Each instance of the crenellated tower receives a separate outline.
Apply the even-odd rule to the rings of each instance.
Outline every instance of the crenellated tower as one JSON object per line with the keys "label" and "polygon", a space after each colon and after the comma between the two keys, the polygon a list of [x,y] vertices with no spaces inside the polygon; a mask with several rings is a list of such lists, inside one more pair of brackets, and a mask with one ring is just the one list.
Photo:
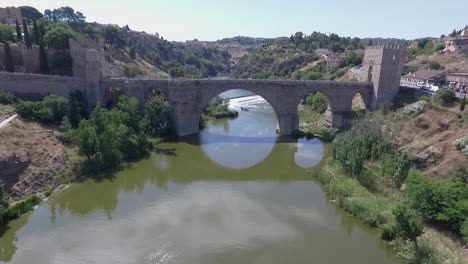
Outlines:
{"label": "crenellated tower", "polygon": [[380,45],[367,47],[365,51],[361,81],[366,82],[372,82],[373,86],[373,93],[371,97],[369,109],[375,109],[392,101],[397,94],[400,86],[401,73],[405,62],[407,49],[406,45],[393,44],[391,45]]}

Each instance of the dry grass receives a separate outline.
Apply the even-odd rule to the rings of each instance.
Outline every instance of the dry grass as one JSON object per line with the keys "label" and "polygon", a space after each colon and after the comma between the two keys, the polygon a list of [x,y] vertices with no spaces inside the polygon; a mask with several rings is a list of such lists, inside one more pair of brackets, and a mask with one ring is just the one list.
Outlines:
{"label": "dry grass", "polygon": [[400,146],[404,149],[411,155],[423,156],[428,155],[428,161],[430,162],[419,168],[429,175],[437,177],[444,177],[452,170],[454,166],[467,162],[466,157],[453,146],[453,141],[460,138],[468,133],[468,122],[461,121],[457,121],[458,116],[450,111],[437,111],[430,109],[426,109],[426,111],[418,116],[410,116],[401,118],[402,127],[398,139]]}
{"label": "dry grass", "polygon": [[13,197],[18,198],[51,188],[56,184],[62,183],[66,177],[68,177],[73,168],[73,164],[70,160],[61,141],[58,138],[60,133],[53,129],[33,122],[27,122],[17,118],[8,125],[0,130],[0,140],[2,143],[0,146],[0,157],[6,157],[14,155],[19,157],[23,160],[31,160],[30,164],[20,176],[17,185],[21,185],[21,192],[17,193],[14,190]]}

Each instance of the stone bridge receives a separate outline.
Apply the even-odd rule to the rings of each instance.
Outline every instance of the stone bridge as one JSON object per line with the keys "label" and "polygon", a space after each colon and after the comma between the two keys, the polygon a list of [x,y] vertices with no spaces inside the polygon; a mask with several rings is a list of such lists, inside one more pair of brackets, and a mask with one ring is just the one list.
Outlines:
{"label": "stone bridge", "polygon": [[351,121],[352,101],[356,94],[361,95],[366,106],[370,105],[373,92],[372,82],[344,82],[322,81],[297,81],[263,80],[238,80],[234,79],[224,80],[210,80],[206,79],[181,81],[175,80],[138,80],[106,79],[101,82],[101,95],[104,100],[109,92],[117,90],[122,94],[138,98],[142,102],[155,93],[165,93],[172,107],[172,119],[179,136],[187,135],[199,132],[199,120],[205,106],[215,97],[224,92],[235,89],[247,90],[264,98],[272,107],[277,117],[280,132],[284,135],[290,135],[296,132],[299,126],[298,109],[301,100],[307,95],[319,92],[326,96],[332,115],[332,122],[334,126],[340,128],[349,126]]}
{"label": "stone bridge", "polygon": [[340,128],[350,126],[352,110],[352,99],[356,94],[360,94],[366,104],[366,108],[372,110],[392,101],[398,92],[402,68],[405,61],[406,47],[397,45],[371,46],[366,48],[360,82],[314,81],[270,80],[240,80],[236,79],[218,80],[201,79],[197,80],[158,80],[114,79],[102,77],[102,64],[104,60],[103,43],[90,40],[79,41],[71,41],[70,45],[73,62],[73,77],[15,73],[0,73],[0,90],[8,90],[18,95],[33,98],[39,98],[52,94],[63,96],[68,96],[71,91],[79,90],[83,92],[90,106],[94,105],[98,102],[106,102],[114,92],[138,98],[142,104],[151,95],[158,92],[165,93],[172,107],[172,119],[174,123],[177,135],[182,136],[199,132],[199,121],[203,108],[216,96],[226,91],[234,89],[241,89],[250,91],[264,98],[273,108],[276,114],[281,134],[286,135],[292,134],[298,129],[299,121],[297,110],[299,103],[306,95],[317,92],[324,94],[327,99],[332,115],[332,122],[334,126]]}

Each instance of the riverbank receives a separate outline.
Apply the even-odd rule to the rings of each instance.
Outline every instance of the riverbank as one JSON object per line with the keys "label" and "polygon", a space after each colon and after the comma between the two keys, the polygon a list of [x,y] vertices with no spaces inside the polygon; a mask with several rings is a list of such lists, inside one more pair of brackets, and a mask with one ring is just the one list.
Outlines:
{"label": "riverbank", "polygon": [[[394,196],[389,196],[384,193],[370,191],[361,185],[359,181],[348,176],[341,165],[331,157],[327,157],[322,162],[319,169],[314,174],[320,182],[324,191],[326,192],[331,202],[371,227],[378,229],[382,235],[386,227],[394,225],[395,221],[393,211],[397,206],[406,204],[405,201]],[[420,250],[419,254],[424,254],[418,256],[412,244],[407,241],[399,239],[388,243],[394,247],[401,259],[407,263],[439,263],[462,264],[467,263],[468,259],[468,255],[461,242],[446,232],[441,231],[427,224],[424,228],[424,234],[418,240],[420,246]],[[374,173],[368,169],[373,166],[369,166],[368,168],[364,168],[363,174]],[[423,260],[428,261],[432,262],[423,262]]]}

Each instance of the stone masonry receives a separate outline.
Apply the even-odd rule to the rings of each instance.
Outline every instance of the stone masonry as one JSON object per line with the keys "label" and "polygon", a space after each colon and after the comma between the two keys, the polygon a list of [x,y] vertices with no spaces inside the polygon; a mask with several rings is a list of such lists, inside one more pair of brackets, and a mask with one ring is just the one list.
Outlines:
{"label": "stone masonry", "polygon": [[278,120],[280,132],[284,135],[290,135],[296,132],[299,126],[299,121],[297,109],[300,102],[306,95],[318,92],[324,94],[328,101],[332,114],[332,122],[335,127],[341,128],[348,127],[352,120],[352,100],[356,94],[360,94],[368,110],[372,110],[391,102],[398,91],[402,66],[405,59],[406,47],[400,46],[375,46],[367,48],[365,54],[363,75],[360,82],[314,81],[258,80],[242,80],[238,79],[218,80],[203,79],[199,80],[147,80],[125,79],[110,79],[102,77],[101,68],[104,53],[102,43],[89,40],[79,40],[70,43],[70,50],[73,60],[73,77],[62,77],[41,75],[0,73],[0,89],[10,90],[18,94],[36,94],[42,96],[49,94],[67,95],[70,91],[81,90],[85,95],[90,106],[100,101],[105,103],[109,98],[105,96],[112,91],[138,98],[142,103],[154,93],[161,92],[167,95],[168,100],[172,107],[172,118],[178,136],[183,136],[199,132],[199,119],[204,107],[208,104],[210,100],[221,93],[234,89],[241,89],[250,91],[261,96],[268,101],[274,110]]}

